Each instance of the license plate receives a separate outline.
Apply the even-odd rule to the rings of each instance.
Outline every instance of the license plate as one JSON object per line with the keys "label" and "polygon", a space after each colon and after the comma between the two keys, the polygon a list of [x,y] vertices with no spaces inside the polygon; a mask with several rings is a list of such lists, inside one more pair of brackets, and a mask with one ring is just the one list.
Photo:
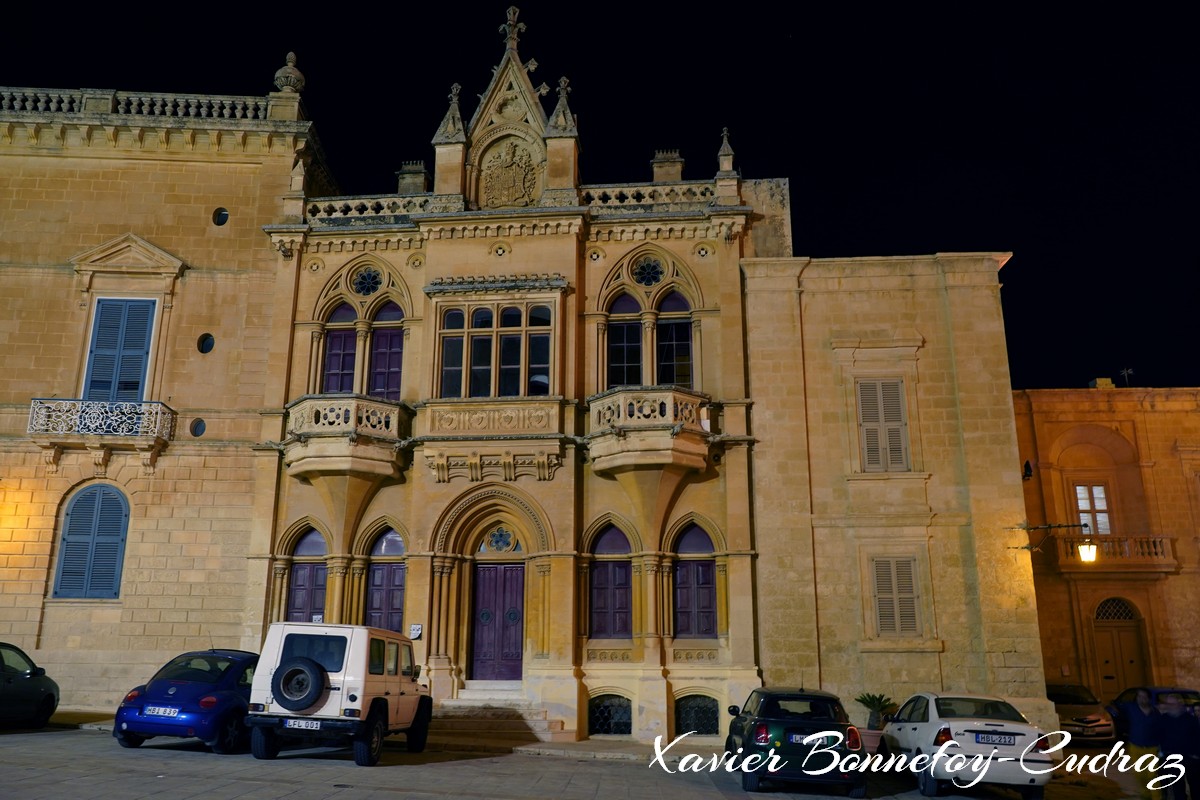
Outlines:
{"label": "license plate", "polygon": [[151,715],[169,717],[177,717],[179,713],[179,709],[174,707],[152,706],[146,706],[143,712],[147,715]]}
{"label": "license plate", "polygon": [[976,733],[975,738],[976,742],[980,744],[997,745],[1015,745],[1016,741],[1016,737],[1012,735],[981,733]]}
{"label": "license plate", "polygon": [[[803,744],[805,739],[814,734],[798,733],[791,733],[787,738],[789,743],[794,744]],[[814,738],[810,743],[820,746],[829,746],[837,741],[836,737],[828,736]]]}
{"label": "license plate", "polygon": [[318,720],[288,719],[284,721],[284,727],[296,729],[319,730],[322,723]]}

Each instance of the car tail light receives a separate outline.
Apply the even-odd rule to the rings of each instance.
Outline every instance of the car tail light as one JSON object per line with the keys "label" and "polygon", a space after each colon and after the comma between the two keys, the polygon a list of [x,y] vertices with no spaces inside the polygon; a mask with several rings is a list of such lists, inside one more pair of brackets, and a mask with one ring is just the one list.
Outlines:
{"label": "car tail light", "polygon": [[770,743],[770,739],[768,727],[765,723],[758,723],[755,727],[753,737],[753,743],[765,745]]}
{"label": "car tail light", "polygon": [[1033,751],[1044,752],[1050,749],[1051,745],[1048,735],[1043,735],[1035,741],[1031,748]]}
{"label": "car tail light", "polygon": [[265,704],[259,703],[250,703],[249,706],[249,710],[253,712],[264,712],[266,709]]}
{"label": "car tail light", "polygon": [[199,700],[198,703],[202,709],[209,710],[215,707],[218,702],[218,698],[212,695],[207,695]]}
{"label": "car tail light", "polygon": [[347,708],[343,710],[343,716],[356,718],[361,716],[361,709],[353,708]]}
{"label": "car tail light", "polygon": [[136,689],[130,691],[124,698],[123,702],[133,702],[136,698],[140,696],[140,692]]}
{"label": "car tail light", "polygon": [[846,745],[849,750],[858,750],[862,748],[862,741],[860,732],[856,727],[851,726],[847,729],[846,740]]}
{"label": "car tail light", "polygon": [[949,726],[943,726],[938,731],[933,741],[933,746],[937,747],[952,741],[953,739]]}

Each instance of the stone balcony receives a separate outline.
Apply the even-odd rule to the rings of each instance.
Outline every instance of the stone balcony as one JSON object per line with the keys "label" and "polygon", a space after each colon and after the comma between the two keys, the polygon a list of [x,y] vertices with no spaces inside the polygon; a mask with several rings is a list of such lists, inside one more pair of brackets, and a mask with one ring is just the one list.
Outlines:
{"label": "stone balcony", "polygon": [[157,458],[174,436],[176,413],[162,402],[101,402],[78,399],[34,398],[31,403],[27,433],[34,443],[43,449],[47,463],[56,469],[63,450],[88,450],[94,454],[98,474],[102,474],[113,452],[141,452],[144,468],[152,471]]}
{"label": "stone balcony", "polygon": [[425,462],[437,482],[444,483],[460,477],[472,482],[490,479],[509,481],[530,478],[540,481],[551,480],[564,461],[564,442],[569,436],[564,400],[556,397],[525,398],[430,399],[417,406],[417,424]]}
{"label": "stone balcony", "polygon": [[[1094,535],[1090,536],[1056,536],[1054,552],[1057,570],[1061,573],[1095,572],[1100,573],[1178,573],[1179,566],[1174,547],[1174,538],[1165,536],[1134,536]],[[1078,546],[1084,543],[1093,543],[1098,548],[1096,561],[1089,564],[1080,560]]]}
{"label": "stone balcony", "polygon": [[588,399],[588,432],[589,450],[593,471],[603,473],[642,467],[674,467],[686,470],[705,470],[709,462],[711,442],[708,415],[709,397],[700,393],[674,387],[638,387],[609,390]]}
{"label": "stone balcony", "polygon": [[407,466],[408,458],[405,446],[410,439],[412,411],[403,404],[350,394],[340,395],[313,395],[302,397],[287,406],[287,437],[281,444],[289,476],[305,478],[326,475],[352,475],[381,478],[395,478]]}

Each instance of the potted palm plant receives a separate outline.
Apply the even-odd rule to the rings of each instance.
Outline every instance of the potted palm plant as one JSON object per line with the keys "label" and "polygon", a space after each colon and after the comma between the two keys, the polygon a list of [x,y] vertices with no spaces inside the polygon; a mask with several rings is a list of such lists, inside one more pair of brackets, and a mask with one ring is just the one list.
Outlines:
{"label": "potted palm plant", "polygon": [[883,716],[894,710],[896,706],[891,698],[881,693],[863,693],[854,698],[856,702],[867,708],[869,712],[867,730],[861,731],[864,748],[868,754],[877,752],[884,724]]}

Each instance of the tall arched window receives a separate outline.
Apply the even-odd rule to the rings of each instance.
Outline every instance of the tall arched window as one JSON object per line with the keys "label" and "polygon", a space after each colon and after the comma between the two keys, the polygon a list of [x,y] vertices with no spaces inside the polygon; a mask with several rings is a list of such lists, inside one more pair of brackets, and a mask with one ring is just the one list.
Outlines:
{"label": "tall arched window", "polygon": [[692,389],[693,380],[692,325],[690,305],[684,296],[677,291],[672,291],[659,303],[656,336],[656,384],[661,385],[671,385]]}
{"label": "tall arched window", "polygon": [[403,633],[406,572],[406,564],[403,558],[407,551],[401,534],[392,529],[387,529],[375,541],[371,553],[372,562],[368,573],[365,624]]}
{"label": "tall arched window", "polygon": [[68,503],[65,516],[55,583],[54,596],[61,598],[116,599],[119,594],[129,517],[129,506],[123,494],[112,486],[93,486],[80,491]]}
{"label": "tall arched window", "polygon": [[373,319],[371,335],[371,358],[368,388],[368,395],[396,402],[400,400],[404,339],[404,329],[400,326],[405,314],[395,302],[389,302],[378,310]]}
{"label": "tall arched window", "polygon": [[350,393],[354,391],[354,375],[357,337],[354,325],[357,315],[353,307],[347,303],[342,303],[331,313],[326,322],[324,338],[325,342],[322,393]]}
{"label": "tall arched window", "polygon": [[641,307],[636,299],[626,293],[617,297],[610,305],[606,332],[607,342],[607,387],[612,388],[620,386],[637,386],[642,384],[642,325],[640,317]]}
{"label": "tall arched window", "polygon": [[590,627],[589,634],[591,638],[632,638],[632,632],[630,544],[624,533],[616,526],[610,526],[596,538],[592,548],[593,560],[590,571]]}
{"label": "tall arched window", "polygon": [[717,634],[716,581],[715,561],[712,555],[714,551],[710,537],[701,527],[693,524],[681,534],[676,544],[675,551],[677,558],[674,574],[674,638],[715,638]]}
{"label": "tall arched window", "polygon": [[297,541],[293,554],[293,563],[290,577],[287,613],[287,621],[298,622],[324,622],[327,571],[325,561],[327,549],[324,537],[316,529],[311,529]]}

